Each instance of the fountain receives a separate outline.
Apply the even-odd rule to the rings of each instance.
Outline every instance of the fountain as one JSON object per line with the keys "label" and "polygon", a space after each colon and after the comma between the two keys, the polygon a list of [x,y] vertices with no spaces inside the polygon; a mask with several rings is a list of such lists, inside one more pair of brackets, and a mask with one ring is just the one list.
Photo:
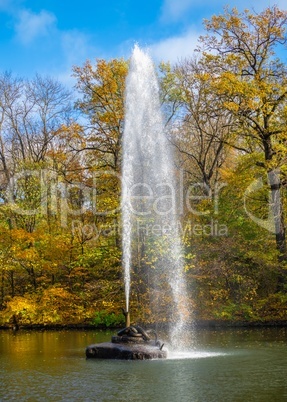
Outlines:
{"label": "fountain", "polygon": [[[123,262],[126,302],[124,313],[126,318],[126,327],[113,337],[111,343],[89,346],[86,353],[88,357],[149,358],[165,358],[167,354],[153,329],[148,331],[136,325],[130,326],[129,302],[131,290],[131,276],[135,271],[148,292],[149,308],[155,320],[161,319],[163,315],[170,324],[169,335],[169,342],[172,348],[181,348],[185,324],[189,317],[184,277],[180,239],[178,229],[176,197],[177,189],[175,184],[170,146],[166,137],[160,107],[158,83],[153,63],[150,57],[135,45],[130,63],[130,68],[126,83],[126,108],[123,141],[122,194],[122,216]],[[156,338],[151,341],[151,335]]]}

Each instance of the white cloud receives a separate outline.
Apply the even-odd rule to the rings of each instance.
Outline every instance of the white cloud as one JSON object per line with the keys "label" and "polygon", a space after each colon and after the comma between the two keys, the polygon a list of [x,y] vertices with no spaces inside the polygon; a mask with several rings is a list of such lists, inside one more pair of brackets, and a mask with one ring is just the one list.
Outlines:
{"label": "white cloud", "polygon": [[71,68],[67,68],[56,72],[54,74],[57,78],[66,88],[73,89],[76,83],[76,81],[75,77],[72,76],[72,73]]}
{"label": "white cloud", "polygon": [[286,0],[279,0],[275,3],[279,6],[278,7],[284,10],[287,10],[287,7]]}
{"label": "white cloud", "polygon": [[93,61],[96,57],[100,57],[99,52],[91,43],[91,38],[88,36],[77,30],[72,30],[70,31],[57,31],[58,37],[58,41],[60,46],[62,57],[62,61],[61,65],[57,64],[57,71],[53,71],[53,74],[56,75],[59,80],[68,87],[71,88],[75,85],[76,79],[72,75],[72,67],[82,65],[87,59],[91,59]]}
{"label": "white cloud", "polygon": [[11,17],[14,18],[19,14],[19,10],[23,9],[22,8],[22,3],[26,0],[0,0],[0,12],[6,14]]}
{"label": "white cloud", "polygon": [[[187,12],[199,7],[206,9],[208,15],[209,10],[212,9],[212,13],[220,14],[223,10],[223,6],[228,6],[231,8],[235,7],[241,10],[246,9],[253,10],[257,12],[261,12],[264,9],[271,6],[276,5],[281,9],[286,10],[287,6],[286,0],[278,0],[273,2],[269,0],[261,0],[260,2],[257,0],[241,0],[239,3],[238,0],[211,0],[189,0],[164,0],[161,11],[161,21],[167,23],[178,21],[184,16]],[[218,12],[215,11],[215,8],[219,8]]]}
{"label": "white cloud", "polygon": [[148,47],[153,58],[158,61],[169,61],[172,63],[176,63],[182,59],[187,58],[193,55],[194,51],[197,46],[199,37],[202,32],[198,31],[189,30],[184,34],[180,36],[176,36],[165,39]]}
{"label": "white cloud", "polygon": [[0,0],[0,10],[2,11],[9,12],[14,9],[14,8],[17,4],[17,1],[13,0]]}
{"label": "white cloud", "polygon": [[56,21],[56,17],[51,13],[43,10],[38,14],[31,12],[26,9],[22,9],[18,15],[18,21],[15,25],[15,30],[18,40],[24,44],[28,44],[39,37],[46,36],[51,30],[54,26]]}
{"label": "white cloud", "polygon": [[[173,63],[185,58],[190,57],[193,53],[198,44],[199,35],[205,35],[203,24],[199,30],[189,30],[184,34],[167,38],[154,44],[149,47],[152,57],[158,61],[169,61]],[[204,6],[206,3],[207,11],[210,4],[210,0],[165,0],[162,9],[162,20],[165,22],[172,22],[178,19],[194,6]],[[237,7],[239,10],[248,9],[251,11],[260,12],[270,6],[276,5],[282,9],[287,9],[287,4],[286,0],[278,0],[272,4],[270,0],[261,0],[260,4],[258,4],[258,0],[241,0],[240,4],[238,4],[238,0],[229,0],[228,4],[229,8]],[[223,13],[223,7],[227,4],[226,0],[213,0],[213,5],[218,7],[217,15]],[[206,18],[210,18],[207,13]]]}
{"label": "white cloud", "polygon": [[261,0],[259,3],[258,0],[241,0],[239,3],[238,0],[228,0],[230,1],[222,0],[216,0],[218,1],[218,5],[222,7],[223,9],[223,6],[227,5],[231,8],[235,7],[240,10],[247,9],[251,10],[249,11],[255,10],[253,11],[261,13],[260,12],[269,7],[276,5],[281,9],[285,9],[285,11],[287,7],[286,0],[278,0],[273,2],[270,0]]}
{"label": "white cloud", "polygon": [[188,10],[197,3],[198,3],[198,0],[164,0],[164,2],[162,8],[162,13],[161,18],[164,22],[177,20]]}
{"label": "white cloud", "polygon": [[68,64],[75,64],[80,60],[84,60],[95,50],[90,44],[90,39],[88,36],[77,30],[72,30],[70,31],[64,31],[60,33],[62,49]]}
{"label": "white cloud", "polygon": [[10,0],[0,0],[0,7],[1,11],[3,8],[4,10],[8,8],[10,4]]}

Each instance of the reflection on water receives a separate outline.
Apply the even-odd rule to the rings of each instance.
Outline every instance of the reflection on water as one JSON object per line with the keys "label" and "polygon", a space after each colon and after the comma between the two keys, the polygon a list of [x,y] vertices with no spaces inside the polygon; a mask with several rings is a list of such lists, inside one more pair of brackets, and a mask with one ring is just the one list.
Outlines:
{"label": "reflection on water", "polygon": [[85,360],[85,347],[92,343],[110,340],[111,332],[88,331],[34,332],[19,331],[16,335],[9,331],[0,331],[0,401],[139,401],[151,402],[156,401],[174,402],[239,401],[245,402],[252,401],[266,402],[279,401],[287,401],[287,328],[258,330],[239,330],[212,331],[202,330],[197,332],[197,346],[183,352],[169,352],[169,358],[165,360],[139,361]]}
{"label": "reflection on water", "polygon": [[184,351],[180,352],[176,351],[177,352],[171,352],[173,351],[168,352],[168,359],[176,360],[187,359],[195,359],[208,358],[225,355],[227,353],[217,352],[211,352],[205,351],[196,350],[192,351]]}

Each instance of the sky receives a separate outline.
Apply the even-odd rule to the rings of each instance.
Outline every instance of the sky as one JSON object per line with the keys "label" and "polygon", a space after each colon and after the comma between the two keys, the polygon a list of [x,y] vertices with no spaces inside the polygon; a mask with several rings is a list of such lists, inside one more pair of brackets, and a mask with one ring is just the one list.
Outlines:
{"label": "sky", "polygon": [[266,7],[276,5],[282,9],[287,9],[287,0],[279,0],[273,2],[269,0],[230,0],[227,4],[226,0],[64,0],[0,0],[0,72],[9,71],[18,76],[32,78],[36,73],[56,78],[68,86],[73,86],[72,66],[82,66],[87,59],[94,63],[97,59],[128,58],[135,43],[144,48],[148,48],[151,55],[156,62],[167,61],[174,63],[192,55],[197,44],[199,35],[204,33],[203,20],[222,13],[224,6],[235,7],[239,10],[247,8],[255,12],[260,12]]}

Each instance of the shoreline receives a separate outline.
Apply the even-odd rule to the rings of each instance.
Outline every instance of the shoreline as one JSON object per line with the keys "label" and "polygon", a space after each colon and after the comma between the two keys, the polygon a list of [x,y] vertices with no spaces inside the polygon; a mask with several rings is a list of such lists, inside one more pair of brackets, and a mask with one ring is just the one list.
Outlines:
{"label": "shoreline", "polygon": [[[212,330],[228,329],[241,328],[255,329],[262,328],[280,328],[287,327],[287,320],[282,320],[278,321],[274,320],[268,321],[256,321],[252,322],[248,321],[232,321],[210,320],[199,320],[192,323],[187,330],[199,330],[203,329]],[[46,331],[79,330],[85,330],[90,331],[94,330],[111,331],[118,330],[119,326],[112,326],[108,327],[103,325],[83,324],[39,324],[19,325],[18,329],[13,329],[13,325],[0,325],[0,330],[10,330],[16,333],[18,330],[37,331]],[[155,324],[150,324],[140,323],[141,326],[146,327],[154,328]],[[166,324],[162,325],[157,325],[159,330],[164,330],[168,327]]]}

